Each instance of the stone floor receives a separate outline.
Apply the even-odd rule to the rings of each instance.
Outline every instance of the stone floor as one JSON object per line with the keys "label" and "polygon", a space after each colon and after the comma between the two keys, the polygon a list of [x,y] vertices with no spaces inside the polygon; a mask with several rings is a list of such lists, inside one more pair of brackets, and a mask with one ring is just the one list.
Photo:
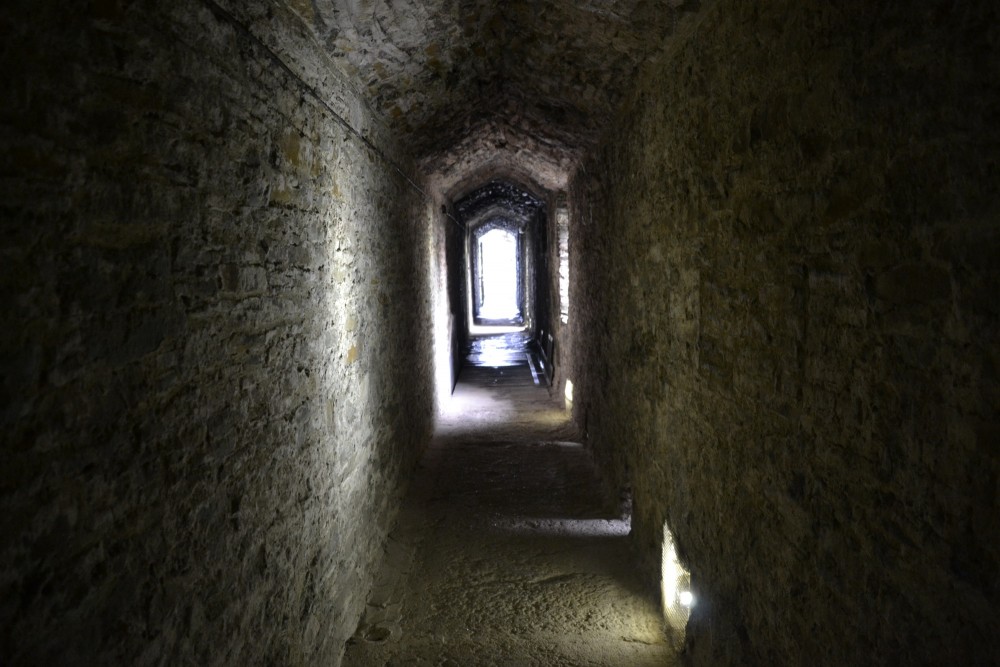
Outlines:
{"label": "stone floor", "polygon": [[514,335],[506,341],[486,340],[469,353],[474,364],[465,368],[449,408],[441,415],[437,437],[422,461],[389,542],[386,559],[356,634],[348,643],[343,664],[348,667],[404,665],[465,666],[577,666],[636,667],[674,664],[677,657],[665,640],[655,591],[645,589],[636,576],[627,544],[628,522],[616,503],[604,497],[586,450],[576,442],[562,402],[551,397],[544,383],[536,384],[524,355],[513,348],[525,342]]}

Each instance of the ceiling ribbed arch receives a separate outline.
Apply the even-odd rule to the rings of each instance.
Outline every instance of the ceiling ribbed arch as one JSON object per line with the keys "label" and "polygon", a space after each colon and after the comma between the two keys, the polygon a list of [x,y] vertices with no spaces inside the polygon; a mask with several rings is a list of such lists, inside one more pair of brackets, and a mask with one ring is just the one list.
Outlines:
{"label": "ceiling ribbed arch", "polygon": [[489,220],[500,219],[510,221],[512,226],[523,228],[535,220],[545,206],[545,201],[516,184],[502,180],[493,180],[471,191],[457,201],[454,208],[457,218],[469,228],[473,228]]}

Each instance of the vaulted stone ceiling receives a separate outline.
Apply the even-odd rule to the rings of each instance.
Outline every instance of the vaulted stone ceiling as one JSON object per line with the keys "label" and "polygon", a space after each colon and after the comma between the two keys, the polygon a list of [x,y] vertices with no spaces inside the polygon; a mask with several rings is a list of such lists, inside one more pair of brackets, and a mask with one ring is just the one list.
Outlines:
{"label": "vaulted stone ceiling", "polygon": [[545,183],[548,171],[565,173],[581,153],[596,142],[609,115],[613,113],[640,63],[661,49],[682,12],[697,8],[696,0],[368,0],[286,0],[311,25],[338,65],[363,84],[373,106],[412,150],[428,173],[467,172],[493,160],[514,160]]}

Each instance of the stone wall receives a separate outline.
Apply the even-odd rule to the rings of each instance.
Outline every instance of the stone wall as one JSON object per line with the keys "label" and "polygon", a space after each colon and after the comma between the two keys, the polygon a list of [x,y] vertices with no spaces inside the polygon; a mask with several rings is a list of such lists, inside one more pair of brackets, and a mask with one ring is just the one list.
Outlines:
{"label": "stone wall", "polygon": [[569,230],[570,211],[566,203],[566,194],[562,192],[550,198],[547,232],[549,236],[548,272],[547,276],[550,292],[549,307],[552,314],[550,318],[550,328],[542,333],[540,342],[546,352],[550,366],[552,393],[565,397],[566,380],[574,380],[570,377],[573,367],[571,329],[569,325],[572,310],[569,292],[570,263],[572,258]]}
{"label": "stone wall", "polygon": [[552,263],[558,259],[558,249],[552,238],[550,220],[554,217],[552,207],[553,195],[548,195],[544,206],[535,215],[529,226],[530,234],[527,240],[532,256],[529,266],[534,290],[534,318],[532,332],[537,342],[542,343],[541,338],[554,330],[554,319],[558,320],[558,314],[553,317],[553,313],[558,313],[553,307],[553,299],[557,297],[558,284],[551,281]]}
{"label": "stone wall", "polygon": [[446,212],[441,214],[439,225],[443,228],[444,247],[445,251],[444,264],[447,281],[448,311],[450,330],[450,354],[452,375],[448,389],[449,394],[454,387],[463,362],[466,348],[469,342],[468,326],[469,316],[469,302],[465,271],[466,253],[466,230],[454,213],[454,207],[449,204],[442,205]]}
{"label": "stone wall", "polygon": [[577,352],[575,411],[597,456],[634,495],[634,538],[653,579],[664,520],[668,523],[700,597],[689,627],[689,657],[699,665],[995,664],[1000,662],[998,487],[998,337],[1000,233],[998,197],[1000,37],[994,2],[864,3],[781,2],[751,3],[727,0],[705,6],[659,61],[644,71],[625,111],[572,186],[574,268],[572,330]]}
{"label": "stone wall", "polygon": [[335,664],[357,620],[401,485],[429,432],[433,401],[426,267],[433,243],[428,206],[388,163],[346,129],[309,89],[391,158],[394,144],[350,87],[325,61],[298,19],[269,2],[240,3],[236,21],[211,3],[104,0],[68,4],[14,1],[0,11],[5,100],[0,113],[3,237],[0,258],[3,457],[0,473],[0,661],[3,665],[192,664]]}

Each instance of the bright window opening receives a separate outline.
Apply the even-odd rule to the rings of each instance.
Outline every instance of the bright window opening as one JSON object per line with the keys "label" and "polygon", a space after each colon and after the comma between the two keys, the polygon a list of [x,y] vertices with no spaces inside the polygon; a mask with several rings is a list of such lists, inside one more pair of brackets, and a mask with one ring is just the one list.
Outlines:
{"label": "bright window opening", "polygon": [[569,258],[569,219],[568,210],[564,207],[557,210],[556,217],[559,263],[558,281],[559,285],[560,319],[563,324],[568,323],[570,306],[569,295],[569,281],[570,277]]}
{"label": "bright window opening", "polygon": [[663,528],[661,586],[661,597],[664,616],[672,638],[682,645],[684,640],[687,624],[692,608],[697,602],[696,597],[692,589],[690,574],[679,560],[672,534],[665,522]]}
{"label": "bright window opening", "polygon": [[510,232],[496,228],[479,237],[479,246],[481,266],[480,284],[482,299],[478,314],[481,319],[490,320],[512,320],[520,317],[520,310],[518,304],[517,238]]}

